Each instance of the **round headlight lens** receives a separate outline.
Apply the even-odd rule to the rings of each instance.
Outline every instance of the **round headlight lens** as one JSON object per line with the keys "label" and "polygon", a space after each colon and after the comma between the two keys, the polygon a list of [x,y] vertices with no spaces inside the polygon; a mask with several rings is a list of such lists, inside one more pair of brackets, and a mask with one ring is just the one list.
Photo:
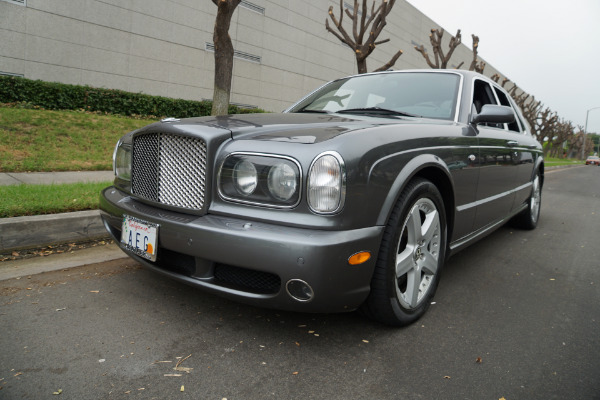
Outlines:
{"label": "round headlight lens", "polygon": [[257,186],[258,179],[257,175],[257,171],[254,165],[250,162],[246,160],[241,160],[236,163],[233,169],[233,181],[235,186],[239,193],[247,196],[252,194],[255,190]]}
{"label": "round headlight lens", "polygon": [[268,187],[272,196],[277,199],[283,201],[287,201],[295,194],[297,186],[297,177],[295,171],[290,165],[283,163],[279,163],[271,168],[268,175]]}

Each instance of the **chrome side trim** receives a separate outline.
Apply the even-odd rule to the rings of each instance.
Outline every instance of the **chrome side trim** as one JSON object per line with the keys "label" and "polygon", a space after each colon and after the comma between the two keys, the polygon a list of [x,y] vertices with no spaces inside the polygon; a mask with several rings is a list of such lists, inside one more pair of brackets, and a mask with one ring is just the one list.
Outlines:
{"label": "chrome side trim", "polygon": [[532,182],[528,182],[528,183],[520,186],[511,190],[492,196],[470,203],[461,206],[457,206],[456,209],[458,212],[464,211],[470,208],[476,207],[484,204],[501,198],[515,193],[519,191],[532,186]]}

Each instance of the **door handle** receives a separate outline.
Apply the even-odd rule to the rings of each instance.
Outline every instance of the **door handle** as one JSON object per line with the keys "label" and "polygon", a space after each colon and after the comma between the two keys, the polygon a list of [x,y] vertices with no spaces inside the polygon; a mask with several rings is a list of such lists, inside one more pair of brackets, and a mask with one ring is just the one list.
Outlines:
{"label": "door handle", "polygon": [[509,141],[505,144],[507,144],[507,146],[511,147],[515,147],[519,145],[518,141]]}

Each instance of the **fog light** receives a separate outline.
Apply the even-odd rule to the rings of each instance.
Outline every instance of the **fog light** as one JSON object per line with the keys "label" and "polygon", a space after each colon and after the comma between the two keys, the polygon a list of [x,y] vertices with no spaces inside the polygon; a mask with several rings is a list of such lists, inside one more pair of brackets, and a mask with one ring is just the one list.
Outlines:
{"label": "fog light", "polygon": [[296,300],[301,301],[309,301],[313,298],[314,294],[313,290],[305,281],[294,279],[287,282],[286,289],[288,294]]}
{"label": "fog light", "polygon": [[348,263],[351,265],[358,265],[363,263],[367,261],[371,258],[371,254],[367,251],[362,251],[364,252],[359,252],[353,255],[348,259]]}

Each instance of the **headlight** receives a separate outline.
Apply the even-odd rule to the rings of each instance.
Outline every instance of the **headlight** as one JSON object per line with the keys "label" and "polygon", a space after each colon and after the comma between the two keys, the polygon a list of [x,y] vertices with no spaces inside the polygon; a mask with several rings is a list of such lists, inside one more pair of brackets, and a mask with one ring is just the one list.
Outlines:
{"label": "headlight", "polygon": [[249,204],[269,206],[279,208],[293,208],[300,202],[300,189],[301,175],[298,162],[292,158],[275,155],[252,153],[233,153],[226,158],[221,167],[218,178],[219,193],[223,199]]}
{"label": "headlight", "polygon": [[119,141],[115,149],[113,157],[113,169],[116,176],[121,179],[131,181],[131,145]]}
{"label": "headlight", "polygon": [[341,209],[344,203],[345,197],[345,173],[343,160],[340,155],[334,152],[328,152],[320,155],[314,160],[310,168],[308,178],[308,202],[311,209],[318,213],[333,213]]}
{"label": "headlight", "polygon": [[239,160],[235,165],[233,169],[233,182],[235,187],[239,193],[245,196],[251,195],[255,190],[257,186],[258,180],[257,170],[254,165],[250,162],[246,160]]}
{"label": "headlight", "polygon": [[270,193],[277,199],[283,201],[288,201],[296,192],[298,183],[297,180],[297,173],[290,165],[282,162],[270,168],[268,176],[268,188]]}

